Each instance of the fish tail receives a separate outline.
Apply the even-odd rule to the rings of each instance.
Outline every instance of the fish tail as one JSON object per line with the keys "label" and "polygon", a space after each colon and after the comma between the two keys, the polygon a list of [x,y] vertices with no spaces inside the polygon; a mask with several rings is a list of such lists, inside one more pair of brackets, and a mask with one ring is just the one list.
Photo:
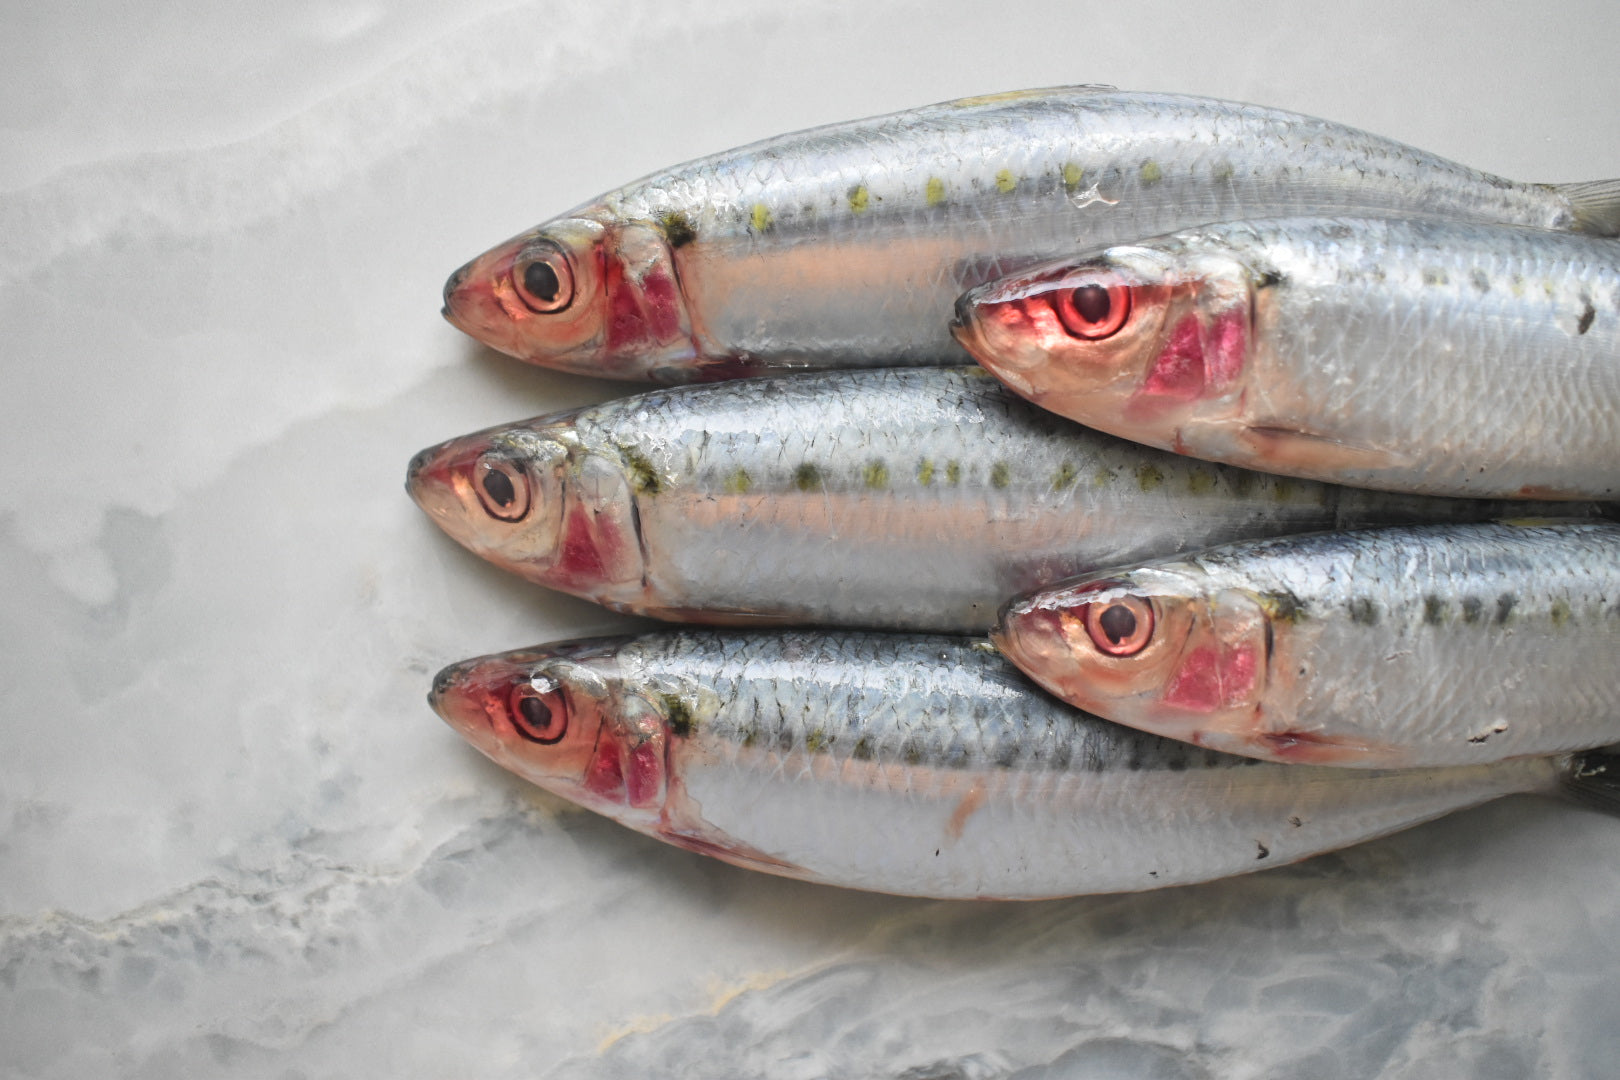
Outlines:
{"label": "fish tail", "polygon": [[1573,755],[1568,766],[1560,779],[1560,786],[1565,794],[1577,802],[1611,814],[1620,814],[1620,744]]}
{"label": "fish tail", "polygon": [[1548,185],[1563,196],[1568,202],[1580,232],[1607,237],[1620,236],[1620,178],[1595,181]]}

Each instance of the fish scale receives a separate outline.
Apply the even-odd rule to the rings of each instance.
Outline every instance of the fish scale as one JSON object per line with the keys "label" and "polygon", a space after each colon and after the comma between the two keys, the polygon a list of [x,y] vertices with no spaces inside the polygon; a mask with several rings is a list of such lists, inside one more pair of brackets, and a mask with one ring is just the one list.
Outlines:
{"label": "fish scale", "polygon": [[[1143,734],[1070,709],[1036,689],[984,641],[940,636],[801,632],[746,634],[685,631],[572,643],[464,662],[439,675],[432,699],[439,713],[492,759],[555,792],[650,835],[755,869],[843,886],[934,897],[1026,898],[1143,889],[1262,869],[1375,836],[1514,791],[1549,793],[1591,763],[1544,757],[1464,768],[1366,772],[1254,762]],[[623,794],[584,783],[581,749],[658,744],[659,799],[632,807]],[[538,745],[516,735],[505,704],[509,688],[542,685],[581,742]]]}

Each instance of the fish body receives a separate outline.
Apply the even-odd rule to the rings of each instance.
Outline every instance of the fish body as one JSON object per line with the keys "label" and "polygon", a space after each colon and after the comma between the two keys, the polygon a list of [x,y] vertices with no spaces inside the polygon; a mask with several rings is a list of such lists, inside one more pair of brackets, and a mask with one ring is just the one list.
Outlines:
{"label": "fish body", "polygon": [[1620,250],[1612,241],[1557,232],[1446,221],[1351,219],[1297,219],[1216,224],[1041,267],[968,293],[960,304],[958,334],[982,364],[1020,393],[1061,415],[1153,446],[1270,472],[1380,489],[1449,496],[1614,499],[1620,492]]}
{"label": "fish body", "polygon": [[445,317],[492,348],[531,362],[602,377],[684,382],[784,369],[963,363],[947,329],[953,302],[964,289],[1070,252],[1216,220],[1309,213],[1423,214],[1613,234],[1620,226],[1620,200],[1606,182],[1566,187],[1509,182],[1349,127],[1273,109],[1196,97],[1075,86],[967,99],[773,138],[660,171],[600,197],[488,251],[454,273],[445,286]]}
{"label": "fish body", "polygon": [[1475,764],[1514,757],[1577,750],[1620,740],[1620,528],[1607,522],[1397,527],[1243,543],[1133,568],[1111,570],[1009,604],[994,639],[1023,670],[1067,701],[1141,729],[1267,760],[1376,768]]}
{"label": "fish body", "polygon": [[440,672],[430,699],[441,716],[494,761],[555,793],[656,838],[753,869],[845,887],[944,898],[1030,898],[1147,889],[1262,869],[1351,844],[1511,792],[1549,792],[1573,776],[1570,759],[1530,759],[1457,769],[1366,772],[1254,762],[1133,731],[1068,708],[1034,687],[985,642],[951,637],[823,633],[746,634],[690,631],[570,643],[467,661]]}
{"label": "fish body", "polygon": [[1075,426],[1021,400],[977,369],[920,368],[819,373],[662,390],[467,436],[424,451],[412,464],[406,486],[435,522],[469,549],[531,580],[628,612],[675,620],[741,624],[768,621],[967,632],[986,630],[1007,598],[1096,568],[1153,558],[1245,538],[1394,522],[1484,520],[1509,512],[1509,503],[1403,497],[1285,479],[1198,462]]}

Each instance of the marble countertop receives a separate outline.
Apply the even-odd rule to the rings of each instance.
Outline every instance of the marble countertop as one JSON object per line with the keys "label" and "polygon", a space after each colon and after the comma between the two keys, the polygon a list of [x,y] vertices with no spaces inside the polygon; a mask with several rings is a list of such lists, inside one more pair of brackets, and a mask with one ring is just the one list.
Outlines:
{"label": "marble countertop", "polygon": [[431,673],[461,657],[634,623],[489,569],[436,531],[401,490],[410,454],[449,436],[629,389],[530,369],[481,349],[439,319],[439,290],[448,272],[491,243],[650,169],[787,130],[977,93],[1075,81],[1247,99],[1349,122],[1514,178],[1555,181],[1620,176],[1620,9],[1601,3],[1419,7],[1351,0],[1328,13],[1288,3],[992,6],[964,3],[430,3],[180,1],[143,10],[93,3],[13,9],[0,45],[0,320],[6,351],[0,407],[0,1077],[729,1077],[818,1078],[1582,1077],[1611,1074],[1620,1052],[1620,821],[1554,801],[1517,797],[1332,856],[1202,887],[1034,904],[940,903],[852,893],[757,875],[658,844],[528,787],[467,748],[423,703]]}

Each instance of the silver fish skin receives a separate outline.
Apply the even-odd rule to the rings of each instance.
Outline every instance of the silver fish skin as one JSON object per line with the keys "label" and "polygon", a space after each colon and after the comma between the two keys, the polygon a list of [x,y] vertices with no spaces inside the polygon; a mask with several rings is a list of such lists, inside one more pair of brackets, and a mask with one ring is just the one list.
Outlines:
{"label": "silver fish skin", "polygon": [[947,332],[953,303],[961,291],[1046,259],[1212,221],[1305,214],[1425,215],[1612,234],[1620,230],[1620,182],[1544,186],[1507,181],[1356,129],[1276,109],[1189,96],[1074,86],[971,98],[777,137],[673,167],[619,188],[492,249],[455,272],[445,286],[445,317],[493,348],[527,361],[597,376],[675,382],[731,377],[776,369],[961,363],[966,358]]}
{"label": "silver fish skin", "polygon": [[965,632],[986,630],[1006,598],[1089,570],[1254,537],[1395,522],[1488,520],[1518,510],[1514,504],[1401,497],[1285,479],[1198,462],[1074,426],[1024,402],[976,369],[933,368],[821,373],[662,390],[455,439],[417,455],[406,487],[434,521],[467,548],[532,581],[629,612],[678,621],[745,624],[763,621]]}
{"label": "silver fish skin", "polygon": [[930,897],[1023,899],[1146,889],[1265,869],[1345,846],[1513,792],[1549,792],[1574,778],[1571,759],[1527,759],[1468,768],[1371,772],[1254,762],[1135,732],[1068,708],[1034,687],[984,641],[948,637],[864,634],[672,632],[633,638],[573,642],[470,660],[441,671],[429,700],[441,716],[491,759],[548,790],[655,838],[753,869],[837,886]]}
{"label": "silver fish skin", "polygon": [[[1614,499],[1620,492],[1620,248],[1608,240],[1547,231],[1444,221],[1298,219],[1218,224],[1044,266],[972,292],[962,299],[960,337],[990,371],[1043,407],[1125,437],[1206,459],[1305,478],[1411,493],[1472,497]],[[1101,305],[1105,289],[1112,318],[1091,325],[1066,306],[1085,290]]]}
{"label": "silver fish skin", "polygon": [[1006,654],[1045,687],[1072,703],[1143,730],[1273,761],[1374,768],[1467,765],[1620,743],[1620,526],[1606,521],[1401,527],[1277,539],[1219,547],[1190,557],[1107,571],[1009,604],[994,638]]}

